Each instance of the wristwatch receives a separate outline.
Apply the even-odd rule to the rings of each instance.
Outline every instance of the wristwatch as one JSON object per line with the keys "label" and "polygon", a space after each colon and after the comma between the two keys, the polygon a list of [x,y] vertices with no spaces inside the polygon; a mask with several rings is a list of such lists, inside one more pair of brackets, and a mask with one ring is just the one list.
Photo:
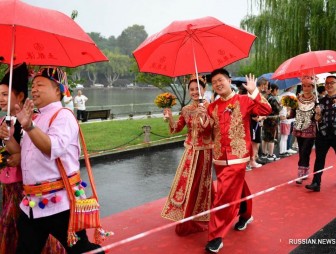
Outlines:
{"label": "wristwatch", "polygon": [[35,123],[32,121],[30,126],[24,130],[27,132],[29,132],[35,128]]}

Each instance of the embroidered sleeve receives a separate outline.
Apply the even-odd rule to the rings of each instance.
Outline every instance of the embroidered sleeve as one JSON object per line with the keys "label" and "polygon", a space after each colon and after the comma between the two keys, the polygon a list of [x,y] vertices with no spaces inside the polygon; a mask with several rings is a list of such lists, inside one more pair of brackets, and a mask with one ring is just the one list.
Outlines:
{"label": "embroidered sleeve", "polygon": [[[249,100],[251,105],[250,105],[252,109],[251,112],[251,114],[263,116],[266,116],[272,113],[272,108],[268,101],[258,92],[253,100]],[[256,90],[258,90],[257,88]]]}
{"label": "embroidered sleeve", "polygon": [[185,111],[186,110],[182,109],[181,115],[180,115],[178,120],[174,122],[173,126],[169,126],[170,130],[170,133],[177,133],[183,130],[184,126],[186,125],[185,116],[184,117],[185,113]]}

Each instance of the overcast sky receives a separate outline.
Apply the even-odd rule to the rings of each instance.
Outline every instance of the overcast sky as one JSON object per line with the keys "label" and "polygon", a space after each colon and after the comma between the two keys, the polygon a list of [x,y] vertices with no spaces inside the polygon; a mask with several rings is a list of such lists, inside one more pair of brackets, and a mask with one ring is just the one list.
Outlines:
{"label": "overcast sky", "polygon": [[249,0],[22,0],[25,2],[37,6],[60,11],[69,16],[73,10],[77,10],[79,14],[75,21],[87,32],[98,32],[105,37],[113,36],[118,37],[124,29],[135,24],[144,25],[146,31],[149,35],[158,32],[175,20],[182,20],[198,18],[206,16],[212,16],[227,24],[239,27],[240,21],[251,9],[248,5]]}

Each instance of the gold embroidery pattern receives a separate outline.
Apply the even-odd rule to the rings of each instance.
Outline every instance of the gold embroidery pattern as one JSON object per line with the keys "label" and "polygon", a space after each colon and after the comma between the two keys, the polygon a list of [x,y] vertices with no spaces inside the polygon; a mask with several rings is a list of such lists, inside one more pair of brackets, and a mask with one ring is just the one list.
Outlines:
{"label": "gold embroidery pattern", "polygon": [[213,150],[214,154],[214,158],[218,158],[222,156],[221,147],[221,142],[220,144],[221,139],[220,130],[220,126],[218,114],[218,105],[216,105],[212,113],[212,117],[214,122],[213,132],[214,136],[214,148]]}
{"label": "gold embroidery pattern", "polygon": [[[181,220],[186,217],[186,209],[189,204],[190,195],[197,195],[195,206],[193,212],[195,214],[202,212],[210,208],[211,200],[211,186],[212,182],[211,171],[211,149],[204,150],[204,160],[202,168],[197,168],[197,162],[199,159],[199,155],[200,151],[193,151],[186,148],[186,154],[184,154],[182,158],[172,185],[172,188],[161,213],[161,217],[175,221]],[[191,193],[191,188],[193,183],[196,170],[202,170],[201,175],[201,179],[199,188],[198,193]],[[184,188],[178,186],[180,182],[182,171],[181,166],[186,170],[184,171],[189,173],[184,180],[187,181],[183,184]],[[186,158],[188,153],[194,153],[194,158],[186,168],[186,162],[184,158]],[[200,221],[209,221],[209,215],[206,215],[199,218],[194,219]]]}
{"label": "gold embroidery pattern", "polygon": [[[203,164],[201,177],[199,190],[196,201],[195,206],[193,211],[193,215],[195,215],[202,212],[210,209],[211,201],[211,190],[212,180],[211,167],[209,167],[209,164],[211,164],[211,151],[205,149],[204,154],[204,162]],[[197,218],[194,220],[201,221],[209,221],[210,215],[211,214],[207,214],[205,215]],[[209,168],[210,170],[207,169]]]}
{"label": "gold embroidery pattern", "polygon": [[242,118],[242,116],[240,108],[240,104],[236,101],[235,105],[235,109],[232,111],[231,116],[231,121],[229,131],[229,137],[231,140],[230,144],[232,149],[232,154],[237,156],[238,158],[242,158],[248,151],[246,148],[245,133],[244,126]]}

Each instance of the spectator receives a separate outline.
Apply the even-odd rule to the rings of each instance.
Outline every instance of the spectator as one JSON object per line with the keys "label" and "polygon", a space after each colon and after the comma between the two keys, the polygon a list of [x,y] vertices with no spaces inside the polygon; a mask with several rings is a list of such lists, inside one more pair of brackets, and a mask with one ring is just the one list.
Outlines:
{"label": "spectator", "polygon": [[[260,160],[258,154],[259,149],[261,141],[261,134],[262,130],[263,120],[267,118],[264,116],[251,115],[251,123],[250,128],[252,144],[252,154],[251,159],[249,165],[251,169],[261,167],[265,162]],[[268,85],[268,81],[266,79],[262,78],[257,81],[257,87],[261,95],[264,96],[265,93]]]}
{"label": "spectator", "polygon": [[277,97],[279,90],[278,86],[272,83],[271,88],[271,92],[268,97],[268,101],[272,108],[272,113],[264,120],[263,125],[263,135],[262,152],[263,150],[262,158],[265,158],[269,161],[275,161],[280,159],[274,154],[275,139],[276,140],[278,126],[279,124],[279,113],[281,109],[281,107],[278,101]]}
{"label": "spectator", "polygon": [[83,120],[81,121],[86,121],[86,106],[85,104],[88,99],[85,95],[83,95],[81,90],[78,90],[77,95],[74,100],[75,107],[77,110],[77,119],[78,121]]}
{"label": "spectator", "polygon": [[327,93],[326,89],[324,85],[319,85],[317,88],[318,96],[318,100],[320,101]]}
{"label": "spectator", "polygon": [[[293,134],[292,136],[294,122],[295,120],[295,110],[290,108],[287,108],[287,114],[285,122],[288,124],[290,124],[290,128],[289,133],[287,139],[286,150],[285,154],[286,153],[289,155],[297,153],[298,152],[292,149],[292,145],[295,141],[295,137],[293,141]],[[287,88],[286,88],[283,93],[279,96],[279,100],[281,101],[281,97],[289,95],[290,96],[297,97],[295,93],[294,92],[296,86],[292,86]]]}
{"label": "spectator", "polygon": [[73,96],[72,98],[70,90],[71,89],[67,90],[63,98],[64,105],[65,107],[70,109],[70,110],[74,111],[74,107]]}

